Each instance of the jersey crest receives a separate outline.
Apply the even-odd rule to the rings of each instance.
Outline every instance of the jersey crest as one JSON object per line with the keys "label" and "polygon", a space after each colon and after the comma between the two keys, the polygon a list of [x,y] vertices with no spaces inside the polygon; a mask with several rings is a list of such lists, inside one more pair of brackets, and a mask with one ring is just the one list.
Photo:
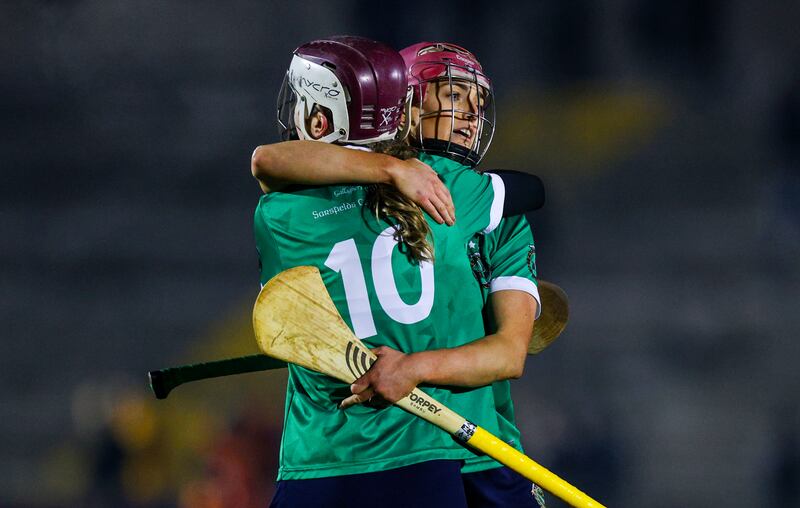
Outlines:
{"label": "jersey crest", "polygon": [[484,288],[489,288],[491,279],[491,266],[486,260],[482,252],[483,250],[482,246],[484,239],[484,235],[475,235],[467,244],[468,257],[473,274],[480,285]]}
{"label": "jersey crest", "polygon": [[527,258],[527,265],[531,275],[535,278],[537,277],[536,256],[536,252],[535,245],[531,244],[529,246]]}

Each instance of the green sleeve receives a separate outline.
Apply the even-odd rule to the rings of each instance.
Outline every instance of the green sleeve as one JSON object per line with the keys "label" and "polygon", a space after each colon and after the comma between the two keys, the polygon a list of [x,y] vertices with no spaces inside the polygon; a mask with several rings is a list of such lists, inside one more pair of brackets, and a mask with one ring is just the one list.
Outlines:
{"label": "green sleeve", "polygon": [[456,211],[456,225],[470,237],[476,233],[489,233],[497,227],[502,217],[505,191],[502,180],[498,175],[480,174],[467,169],[453,171],[442,175],[442,179],[449,189],[453,198]]}
{"label": "green sleeve", "polygon": [[528,223],[524,216],[517,216],[503,219],[497,229],[487,236],[484,246],[484,256],[490,267],[489,293],[505,290],[518,290],[527,292],[533,296],[541,306],[537,285],[536,254],[533,235]]}

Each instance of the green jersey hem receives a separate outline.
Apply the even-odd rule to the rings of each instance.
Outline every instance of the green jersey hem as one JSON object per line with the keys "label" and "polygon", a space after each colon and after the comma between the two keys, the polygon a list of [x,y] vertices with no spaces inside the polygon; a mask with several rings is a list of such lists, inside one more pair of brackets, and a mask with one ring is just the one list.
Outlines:
{"label": "green jersey hem", "polygon": [[465,462],[461,469],[461,473],[464,474],[474,473],[502,467],[504,465],[489,457],[487,457],[482,459],[472,460]]}
{"label": "green jersey hem", "polygon": [[390,459],[358,462],[348,462],[345,467],[340,463],[316,466],[312,468],[293,468],[280,466],[277,480],[300,480],[376,472],[394,469],[432,460],[454,460],[465,461],[472,454],[466,450],[437,449]]}

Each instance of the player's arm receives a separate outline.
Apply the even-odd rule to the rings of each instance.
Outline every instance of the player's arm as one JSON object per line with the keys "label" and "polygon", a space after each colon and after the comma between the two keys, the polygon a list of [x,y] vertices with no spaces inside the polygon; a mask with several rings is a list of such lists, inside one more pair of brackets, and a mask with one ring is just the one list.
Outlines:
{"label": "player's arm", "polygon": [[534,175],[518,171],[505,170],[499,171],[488,171],[480,174],[465,168],[458,170],[452,170],[441,175],[444,182],[451,190],[455,205],[459,210],[459,222],[460,228],[466,239],[476,233],[489,234],[497,228],[502,218],[516,216],[526,211],[540,208],[544,202],[544,187],[540,179]]}
{"label": "player's arm", "polygon": [[545,190],[543,182],[538,176],[523,172],[511,170],[493,170],[486,171],[499,176],[503,179],[505,191],[505,202],[503,212],[503,217],[511,217],[542,208],[545,203]]}
{"label": "player's arm", "polygon": [[527,292],[516,290],[506,290],[492,293],[490,300],[497,324],[497,331],[481,339],[459,347],[441,350],[425,351],[409,355],[415,363],[422,383],[461,386],[483,386],[499,380],[519,378],[523,373],[529,343],[533,328],[538,305],[535,299]]}
{"label": "player's arm", "polygon": [[416,159],[402,160],[389,155],[348,148],[316,141],[298,140],[258,146],[251,156],[251,171],[264,192],[281,190],[291,184],[314,185],[347,184],[376,184],[383,183],[393,185],[404,195],[417,204],[439,223],[454,224],[455,211],[449,190],[430,167]]}
{"label": "player's arm", "polygon": [[495,381],[520,377],[523,371],[538,304],[531,294],[523,291],[509,290],[492,293],[491,303],[497,324],[497,331],[478,340],[459,347],[406,354],[384,346],[372,350],[379,357],[368,372],[352,384],[351,389],[354,394],[341,403],[342,408],[367,401],[376,395],[390,402],[394,402],[406,395],[416,386],[423,383],[441,385],[473,387],[488,385]]}

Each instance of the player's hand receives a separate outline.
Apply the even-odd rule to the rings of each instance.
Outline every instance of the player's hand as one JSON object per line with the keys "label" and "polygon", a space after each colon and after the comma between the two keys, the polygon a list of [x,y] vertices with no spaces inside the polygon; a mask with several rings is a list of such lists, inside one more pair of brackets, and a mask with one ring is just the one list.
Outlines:
{"label": "player's hand", "polygon": [[410,159],[406,160],[397,160],[398,164],[390,172],[393,185],[404,195],[418,205],[434,219],[439,224],[445,223],[451,226],[455,223],[455,211],[453,201],[449,191],[437,174],[431,167],[417,159]]}
{"label": "player's hand", "polygon": [[413,357],[388,347],[382,346],[372,350],[378,357],[368,371],[351,385],[352,395],[341,402],[340,408],[344,409],[355,404],[370,402],[379,405],[383,403],[394,403],[409,394],[420,382],[414,366]]}

